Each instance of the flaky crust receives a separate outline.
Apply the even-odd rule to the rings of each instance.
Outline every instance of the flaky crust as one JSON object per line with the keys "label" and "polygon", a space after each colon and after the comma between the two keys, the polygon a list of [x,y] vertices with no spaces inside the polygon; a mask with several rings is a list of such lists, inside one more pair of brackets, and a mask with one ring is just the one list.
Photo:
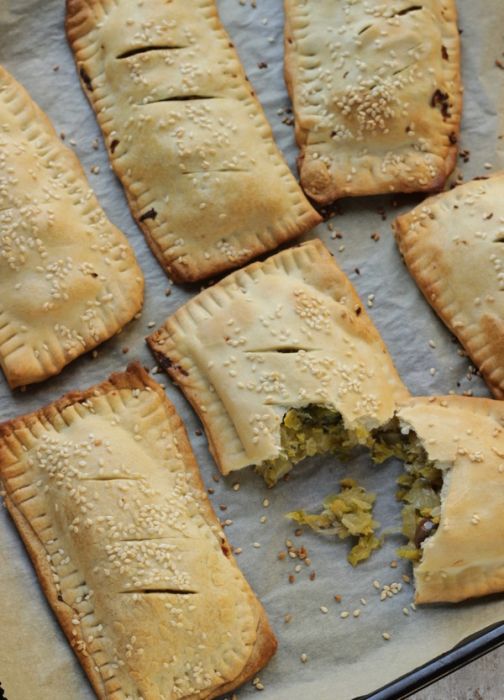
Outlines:
{"label": "flaky crust", "polygon": [[271,129],[244,72],[235,49],[220,22],[214,0],[175,0],[171,3],[155,0],[140,4],[131,0],[67,0],[67,32],[83,88],[97,115],[114,170],[124,186],[131,210],[161,265],[178,282],[191,282],[234,268],[314,227],[321,219],[307,201],[274,142]]}
{"label": "flaky crust", "polygon": [[498,173],[486,179],[474,180],[447,192],[428,199],[409,213],[397,218],[393,225],[398,246],[411,273],[427,300],[452,332],[456,335],[481,373],[494,395],[501,400],[504,396],[504,173]]}
{"label": "flaky crust", "polygon": [[320,240],[313,240],[299,247],[287,250],[235,273],[199,294],[170,317],[161,328],[147,339],[159,364],[181,388],[202,420],[212,452],[223,474],[280,456],[280,423],[288,408],[314,404],[330,406],[341,413],[347,427],[354,430],[374,428],[390,419],[397,401],[409,396],[396,371],[387,349],[349,281]]}
{"label": "flaky crust", "polygon": [[457,602],[465,599],[504,591],[504,477],[504,403],[494,400],[453,396],[413,398],[400,408],[397,414],[402,424],[413,427],[429,457],[443,472],[443,487],[441,495],[441,519],[437,531],[424,542],[422,560],[414,568],[416,591],[416,601],[420,603]]}
{"label": "flaky crust", "polygon": [[47,117],[32,100],[22,86],[0,66],[0,240],[0,365],[12,388],[43,380],[58,373],[71,361],[119,332],[140,310],[143,302],[143,276],[126,238],[106,217],[87,181],[83,169],[74,153],[62,144]]}
{"label": "flaky crust", "polygon": [[117,700],[139,696],[149,700],[165,697],[206,700],[230,691],[258,672],[276,650],[276,642],[264,612],[235,563],[229,545],[211,508],[183,424],[161,389],[139,365],[131,365],[126,372],[112,375],[108,381],[82,392],[73,392],[40,410],[0,426],[0,480],[6,492],[5,501],[31,557],[48,600],[100,699]]}
{"label": "flaky crust", "polygon": [[460,53],[455,0],[424,0],[421,4],[400,0],[392,5],[376,0],[367,3],[326,0],[284,0],[286,21],[285,30],[285,78],[294,107],[296,138],[301,151],[298,163],[302,185],[306,193],[317,202],[325,204],[342,197],[397,192],[433,191],[441,189],[455,165],[461,113]]}

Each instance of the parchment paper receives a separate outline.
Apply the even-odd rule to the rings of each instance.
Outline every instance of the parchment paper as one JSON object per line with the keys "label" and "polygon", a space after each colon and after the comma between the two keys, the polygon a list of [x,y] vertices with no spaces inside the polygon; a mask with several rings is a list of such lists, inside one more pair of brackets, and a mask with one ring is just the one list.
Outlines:
{"label": "parchment paper", "polygon": [[[344,700],[368,693],[446,651],[467,636],[504,618],[503,596],[456,606],[425,607],[406,616],[402,611],[412,600],[412,589],[400,577],[411,572],[406,563],[390,568],[399,540],[391,536],[383,549],[354,571],[346,562],[347,545],[307,533],[295,538],[293,524],[284,518],[285,512],[298,507],[316,508],[342,477],[350,474],[379,495],[376,515],[384,527],[399,524],[399,506],[394,499],[394,480],[401,466],[393,463],[374,468],[365,455],[345,466],[331,458],[308,461],[294,471],[292,479],[269,491],[249,469],[229,479],[212,480],[216,470],[203,436],[195,433],[201,426],[188,405],[164,375],[157,375],[184,419],[207,485],[215,490],[214,505],[228,505],[222,517],[234,521],[226,530],[233,546],[243,548],[238,561],[267,610],[280,642],[278,654],[260,676],[264,688],[263,697],[277,700],[307,698]],[[11,393],[0,377],[0,420],[8,419],[52,401],[66,391],[90,386],[137,357],[150,368],[155,364],[143,341],[152,320],[158,325],[195,292],[174,288],[170,297],[164,295],[170,285],[129,214],[121,187],[112,175],[94,117],[79,86],[63,30],[64,0],[0,0],[0,60],[27,88],[78,153],[101,202],[113,222],[127,233],[146,276],[146,303],[141,319],[134,322],[119,336],[100,347],[96,359],[87,356],[76,361],[58,377],[24,392]],[[389,228],[392,217],[419,201],[420,197],[387,197],[342,202],[340,214],[313,232],[328,244],[366,302],[369,294],[376,295],[371,312],[409,389],[416,394],[472,391],[477,395],[489,395],[480,379],[468,373],[469,361],[458,353],[459,347],[423,299],[400,260]],[[88,700],[94,696],[39,589],[31,565],[4,508],[0,509],[0,679],[10,700]],[[465,98],[462,146],[471,150],[470,162],[461,166],[466,179],[503,165],[504,131],[502,104],[504,73],[494,62],[503,59],[504,3],[500,0],[459,0]],[[277,139],[293,168],[297,152],[287,110],[289,105],[282,75],[282,0],[257,0],[257,9],[236,0],[220,0],[219,8],[272,124]],[[299,559],[277,560],[287,537],[308,549],[311,567],[301,564],[301,573],[294,572]],[[403,582],[403,591],[381,603],[372,580],[385,584]],[[240,698],[250,697],[258,691],[250,683],[237,693]],[[99,175],[89,173],[93,165],[100,165]],[[295,574],[296,583],[288,583],[288,574]],[[381,235],[379,242],[370,238],[375,231]],[[341,611],[351,612],[347,620],[340,617]],[[290,623],[283,622],[286,614],[293,615]],[[390,642],[383,639],[382,632],[390,633]],[[263,498],[269,498],[270,507],[263,507]],[[99,150],[92,148],[99,137]]]}

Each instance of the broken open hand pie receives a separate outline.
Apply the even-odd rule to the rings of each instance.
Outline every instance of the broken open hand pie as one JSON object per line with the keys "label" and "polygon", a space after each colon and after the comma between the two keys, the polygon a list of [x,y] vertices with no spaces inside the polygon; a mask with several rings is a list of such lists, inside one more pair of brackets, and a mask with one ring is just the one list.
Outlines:
{"label": "broken open hand pie", "polygon": [[207,700],[226,693],[256,674],[275,651],[276,643],[263,610],[234,561],[228,543],[211,508],[182,423],[160,387],[137,365],[84,392],[75,392],[34,413],[8,422],[0,427],[0,482],[6,492],[5,502],[29,552],[46,596],[100,699],[119,700],[126,698],[167,699],[199,698]]}
{"label": "broken open hand pie", "polygon": [[[369,431],[385,422],[392,416],[397,401],[409,396],[378,333],[365,311],[351,284],[322,243],[314,240],[238,271],[201,293],[176,312],[148,341],[159,363],[179,385],[203,421],[212,452],[222,472],[226,474],[249,465],[260,465],[269,484],[273,483],[304,456],[329,451],[347,451],[366,441]],[[299,444],[299,432],[305,437]]]}
{"label": "broken open hand pie", "polygon": [[74,52],[82,85],[96,112],[115,172],[124,186],[132,212],[158,260],[176,282],[190,282],[234,268],[315,226],[321,219],[308,202],[274,142],[271,130],[244,72],[232,43],[220,22],[214,0],[152,0],[142,3],[131,0],[67,0],[67,33]]}
{"label": "broken open hand pie", "polygon": [[459,44],[455,0],[434,0],[386,2],[379,0],[352,2],[344,0],[285,0],[286,25],[285,46],[285,74],[294,109],[297,142],[301,149],[299,164],[301,183],[306,193],[317,202],[324,204],[341,197],[396,192],[430,191],[440,189],[455,165],[460,122],[461,100]]}
{"label": "broken open hand pie", "polygon": [[63,145],[46,117],[21,86],[0,66],[0,364],[12,388],[41,381],[61,371],[66,364],[118,332],[140,310],[143,300],[143,276],[125,236],[110,223],[91,190],[78,160],[72,151]]}
{"label": "broken open hand pie", "polygon": [[487,179],[474,180],[425,201],[411,212],[396,219],[394,227],[399,248],[411,273],[428,301],[446,324],[462,343],[497,399],[504,399],[504,173],[498,173]]}
{"label": "broken open hand pie", "polygon": [[385,457],[388,451],[406,460],[407,474],[400,481],[400,497],[406,504],[403,513],[403,529],[411,541],[403,553],[418,563],[414,567],[417,603],[456,602],[468,598],[502,592],[504,588],[504,434],[504,403],[493,400],[451,396],[447,397],[412,398],[397,410],[394,429],[387,435],[386,428],[382,433],[375,454]]}

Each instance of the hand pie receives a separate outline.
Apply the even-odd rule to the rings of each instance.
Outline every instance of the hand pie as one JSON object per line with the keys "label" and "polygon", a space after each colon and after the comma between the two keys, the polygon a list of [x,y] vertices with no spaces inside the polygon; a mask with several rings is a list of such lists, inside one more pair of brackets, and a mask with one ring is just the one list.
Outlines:
{"label": "hand pie", "polygon": [[[451,602],[504,591],[504,439],[504,404],[498,401],[462,397],[412,398],[400,407],[395,420],[403,446],[401,451],[391,450],[406,461],[409,478],[401,480],[402,498],[407,504],[403,516],[404,530],[410,529],[410,552],[417,548],[418,556],[410,557],[419,560],[415,567],[416,601],[420,603]],[[378,439],[385,446],[390,445],[390,437],[385,430]]]}
{"label": "hand pie", "polygon": [[60,372],[69,362],[117,333],[141,308],[143,301],[143,276],[125,236],[110,223],[91,190],[78,160],[71,150],[63,146],[47,118],[25,91],[4,69],[0,67],[0,364],[12,388],[41,381]]}
{"label": "hand pie", "polygon": [[455,0],[424,0],[421,4],[401,0],[391,3],[375,0],[367,2],[335,2],[331,0],[285,0],[286,27],[285,40],[285,72],[287,85],[293,102],[297,143],[301,150],[299,165],[301,184],[307,194],[318,203],[325,204],[342,197],[395,192],[431,191],[441,189],[455,165],[460,124],[461,98],[459,44]]}
{"label": "hand pie", "polygon": [[160,387],[137,364],[124,373],[112,375],[110,380],[82,392],[75,392],[36,412],[0,426],[0,479],[6,493],[5,503],[30,554],[46,596],[99,698],[114,700],[133,698],[176,700],[195,698],[208,699],[227,693],[257,673],[275,651],[276,643],[264,612],[235,563],[229,545],[210,506],[183,425]]}
{"label": "hand pie", "polygon": [[268,482],[273,483],[304,456],[330,451],[349,451],[355,446],[366,442],[369,431],[390,419],[398,400],[409,396],[378,333],[365,311],[351,284],[322,243],[314,240],[238,271],[196,296],[167,320],[163,327],[147,339],[157,360],[184,392],[203,422],[213,455],[223,474],[251,465],[261,465]]}
{"label": "hand pie", "polygon": [[74,52],[82,85],[97,115],[114,169],[124,187],[133,214],[160,263],[176,282],[191,282],[240,266],[255,256],[270,250],[315,226],[321,219],[309,204],[277,148],[261,107],[245,75],[236,52],[219,19],[214,0],[150,0],[144,3],[131,0],[67,0],[67,33]]}
{"label": "hand pie", "polygon": [[504,173],[498,173],[487,179],[475,180],[425,201],[408,214],[398,218],[393,224],[398,245],[412,275],[430,304],[463,345],[497,398],[504,399]]}

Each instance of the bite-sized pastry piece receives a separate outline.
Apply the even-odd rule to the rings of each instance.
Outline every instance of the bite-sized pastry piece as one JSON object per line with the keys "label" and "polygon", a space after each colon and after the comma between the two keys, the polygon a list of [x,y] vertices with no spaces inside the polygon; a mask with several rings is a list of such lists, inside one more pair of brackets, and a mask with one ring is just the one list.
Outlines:
{"label": "bite-sized pastry piece", "polygon": [[7,71],[0,66],[0,365],[12,388],[41,381],[60,372],[69,362],[119,332],[140,310],[143,302],[143,276],[126,238],[106,217],[87,181],[79,161],[73,152],[62,144],[46,116]]}
{"label": "bite-sized pastry piece", "polygon": [[411,212],[396,219],[393,225],[399,248],[412,275],[430,304],[461,342],[496,397],[504,400],[504,171],[484,179],[474,180],[449,191],[426,200]]}
{"label": "bite-sized pastry piece", "polygon": [[399,498],[406,503],[403,512],[403,530],[410,543],[399,553],[416,562],[414,569],[417,603],[451,602],[504,591],[504,432],[504,403],[494,400],[452,396],[445,397],[413,398],[399,408],[393,422],[376,435],[375,456],[379,461],[393,454],[406,461],[406,474],[400,478]]}
{"label": "bite-sized pastry piece", "polygon": [[214,0],[151,0],[145,3],[134,0],[67,0],[67,34],[74,52],[81,83],[97,115],[114,170],[122,182],[134,217],[161,265],[178,282],[195,281],[239,266],[314,227],[321,219],[308,202],[274,142],[271,129],[243,69],[233,45],[220,22]]}
{"label": "bite-sized pastry piece", "polygon": [[6,493],[5,502],[32,559],[45,594],[100,699],[135,698],[176,700],[199,698],[206,700],[229,692],[257,673],[274,652],[277,645],[263,610],[234,561],[229,544],[210,505],[182,423],[160,387],[136,364],[123,373],[112,375],[110,379],[83,392],[72,393],[36,412],[0,425],[0,481]]}
{"label": "bite-sized pastry piece", "polygon": [[349,281],[320,240],[314,240],[238,271],[196,296],[169,318],[162,328],[147,339],[160,365],[182,389],[203,422],[213,455],[223,474],[251,465],[259,465],[268,482],[273,483],[303,457],[329,451],[346,453],[358,444],[366,443],[369,431],[391,419],[397,401],[408,396],[384,344]]}
{"label": "bite-sized pastry piece", "polygon": [[299,165],[301,183],[306,193],[317,202],[325,204],[341,197],[396,192],[431,191],[441,189],[455,165],[461,112],[460,55],[455,0],[423,0],[414,4],[406,0],[357,2],[350,0],[285,0],[286,29],[285,34],[285,72],[287,85],[293,102],[297,143],[301,150]]}

